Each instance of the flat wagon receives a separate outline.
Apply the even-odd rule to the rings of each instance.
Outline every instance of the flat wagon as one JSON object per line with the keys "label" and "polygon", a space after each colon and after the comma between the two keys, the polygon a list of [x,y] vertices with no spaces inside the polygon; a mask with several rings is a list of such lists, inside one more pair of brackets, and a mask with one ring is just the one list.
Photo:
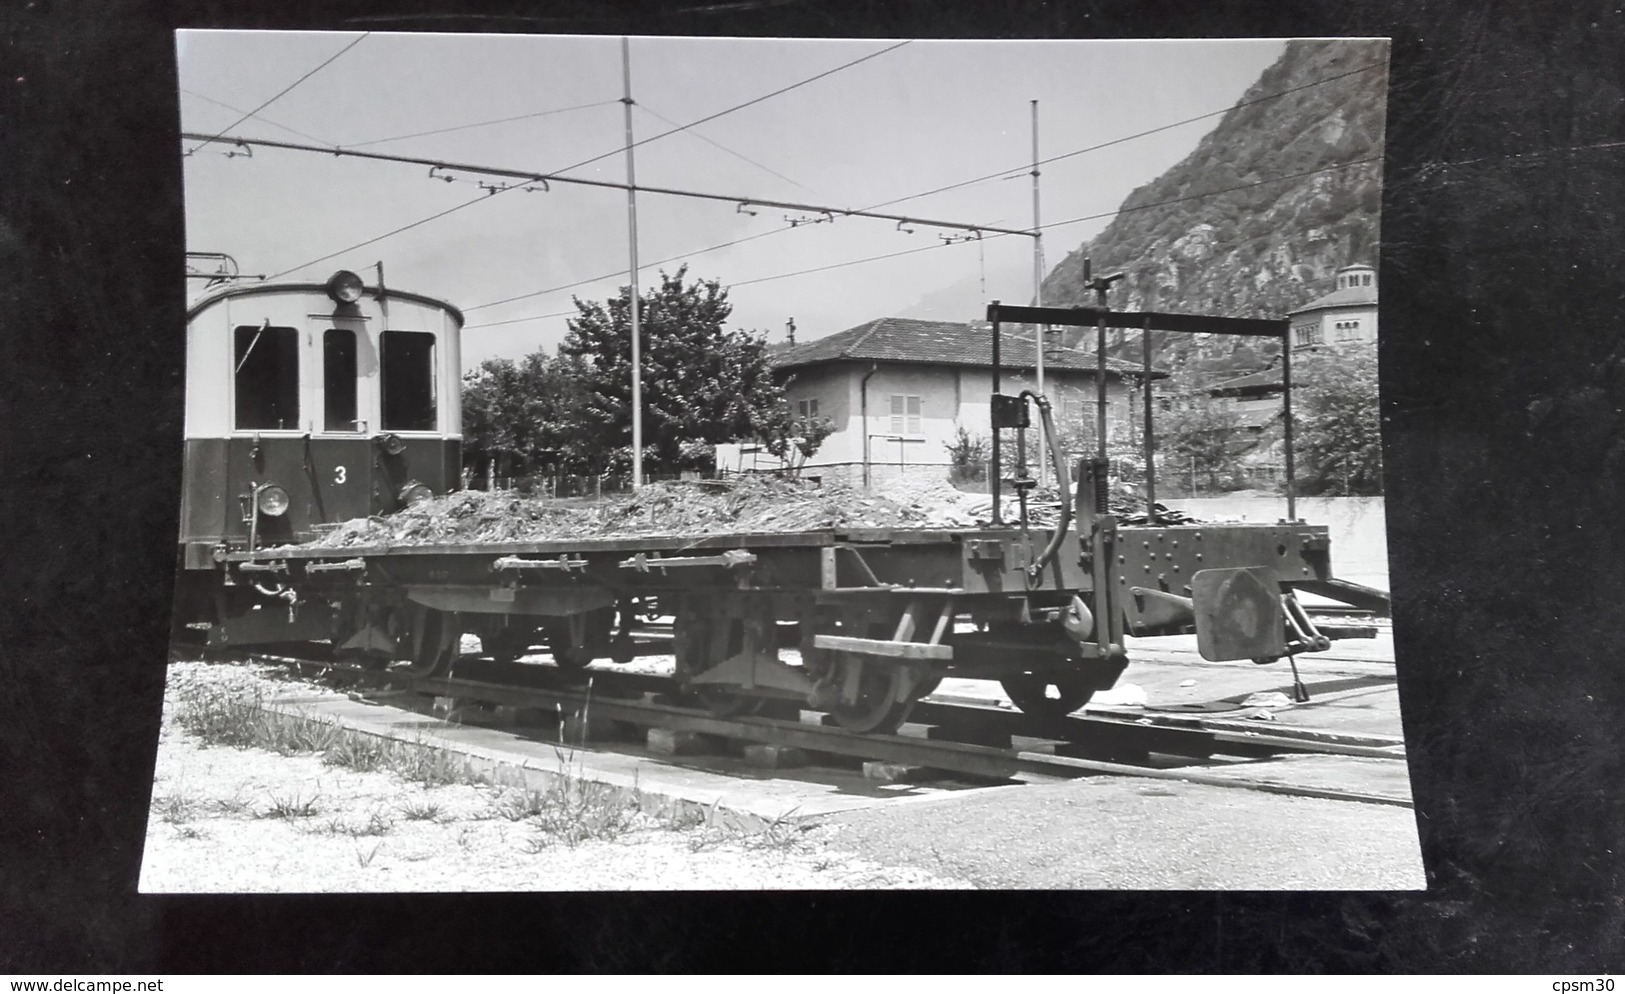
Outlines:
{"label": "flat wagon", "polygon": [[[1002,431],[1025,432],[1033,408],[1048,426],[1050,405],[1041,395],[998,393],[1000,321],[1278,336],[1285,355],[1285,322],[1078,309],[989,307],[994,347],[992,521],[969,528],[856,528],[793,532],[588,538],[513,543],[332,547],[307,541],[329,523],[404,506],[423,494],[454,489],[458,446],[455,308],[422,297],[367,289],[350,273],[321,286],[239,288],[211,302],[232,308],[222,324],[208,307],[194,308],[187,425],[219,422],[220,438],[189,440],[181,618],[217,646],[322,643],[334,652],[382,662],[401,659],[417,677],[443,677],[456,664],[462,635],[475,634],[492,655],[514,657],[540,640],[560,667],[577,670],[595,659],[631,660],[633,621],[656,605],[671,618],[677,680],[719,714],[746,714],[775,699],[797,701],[858,732],[893,731],[944,676],[997,680],[1022,711],[1066,715],[1115,682],[1129,663],[1124,637],[1194,632],[1204,658],[1267,661],[1327,649],[1334,637],[1363,634],[1357,626],[1316,624],[1296,599],[1302,590],[1381,614],[1387,595],[1334,578],[1327,528],[1294,520],[1288,461],[1288,517],[1277,523],[1173,524],[1160,522],[1154,495],[1149,389],[1146,410],[1147,503],[1142,525],[1110,512],[1104,457],[1066,466],[1049,430],[1061,496],[1059,519],[1040,526],[1028,518],[1025,456],[1008,482],[998,462]],[[1003,521],[1002,487],[1017,488],[1018,521]],[[281,386],[243,380],[254,362]],[[253,358],[269,331],[277,356]],[[1290,452],[1290,362],[1286,420]]]}

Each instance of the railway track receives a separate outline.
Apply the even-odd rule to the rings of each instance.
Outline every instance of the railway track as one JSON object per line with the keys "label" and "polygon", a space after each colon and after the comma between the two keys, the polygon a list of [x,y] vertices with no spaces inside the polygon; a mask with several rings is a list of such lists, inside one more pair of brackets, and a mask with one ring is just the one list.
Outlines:
{"label": "railway track", "polygon": [[498,663],[475,656],[462,656],[447,678],[415,678],[399,670],[374,671],[326,660],[258,655],[254,659],[336,679],[363,690],[407,690],[427,703],[434,697],[531,710],[537,718],[577,716],[644,729],[662,729],[711,737],[721,752],[727,742],[798,748],[819,758],[871,761],[988,780],[1040,782],[1096,776],[1123,776],[1379,805],[1412,807],[1409,796],[1249,775],[1249,764],[1285,756],[1315,755],[1367,762],[1404,761],[1400,739],[1277,726],[1258,732],[1241,722],[1178,714],[1086,713],[1048,719],[989,705],[923,700],[895,735],[856,734],[833,724],[825,715],[774,702],[758,714],[722,716],[689,701],[670,677],[600,670],[570,671],[532,663]]}

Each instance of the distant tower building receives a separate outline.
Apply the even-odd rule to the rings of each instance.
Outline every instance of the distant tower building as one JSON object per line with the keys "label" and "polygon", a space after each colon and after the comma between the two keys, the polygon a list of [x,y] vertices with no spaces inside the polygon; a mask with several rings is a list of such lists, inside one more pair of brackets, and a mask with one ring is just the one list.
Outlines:
{"label": "distant tower building", "polygon": [[1374,344],[1377,338],[1378,292],[1375,268],[1364,264],[1352,264],[1339,269],[1335,276],[1335,290],[1290,313],[1294,350],[1326,345]]}

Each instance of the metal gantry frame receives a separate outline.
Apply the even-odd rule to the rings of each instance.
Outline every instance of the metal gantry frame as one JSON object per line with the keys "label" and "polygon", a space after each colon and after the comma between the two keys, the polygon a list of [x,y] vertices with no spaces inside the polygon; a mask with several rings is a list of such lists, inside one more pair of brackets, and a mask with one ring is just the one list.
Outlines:
{"label": "metal gantry frame", "polygon": [[[997,397],[1001,384],[1001,324],[1005,322],[1098,328],[1099,336],[1097,342],[1099,389],[1104,399],[1106,361],[1104,330],[1108,328],[1131,328],[1143,331],[1142,368],[1144,403],[1143,450],[1146,469],[1147,520],[1155,520],[1155,493],[1153,405],[1150,392],[1152,379],[1150,331],[1160,331],[1193,334],[1205,333],[1276,339],[1281,343],[1283,388],[1284,461],[1288,520],[1296,520],[1293,436],[1290,322],[1286,319],[1256,319],[1143,311],[1114,311],[1099,307],[1062,308],[1003,305],[997,299],[988,305],[987,319],[992,325],[992,391]],[[1002,461],[998,441],[998,422],[994,416],[991,489],[993,522],[1000,523]],[[1102,426],[1099,442],[1104,452],[1105,432]]]}

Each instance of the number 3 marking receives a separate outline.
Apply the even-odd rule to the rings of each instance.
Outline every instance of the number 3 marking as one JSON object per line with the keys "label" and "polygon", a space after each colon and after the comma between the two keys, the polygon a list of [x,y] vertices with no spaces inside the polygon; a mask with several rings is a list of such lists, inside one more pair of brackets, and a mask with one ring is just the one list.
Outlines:
{"label": "number 3 marking", "polygon": [[340,465],[336,467],[334,483],[338,485],[343,485],[346,481],[346,467]]}

